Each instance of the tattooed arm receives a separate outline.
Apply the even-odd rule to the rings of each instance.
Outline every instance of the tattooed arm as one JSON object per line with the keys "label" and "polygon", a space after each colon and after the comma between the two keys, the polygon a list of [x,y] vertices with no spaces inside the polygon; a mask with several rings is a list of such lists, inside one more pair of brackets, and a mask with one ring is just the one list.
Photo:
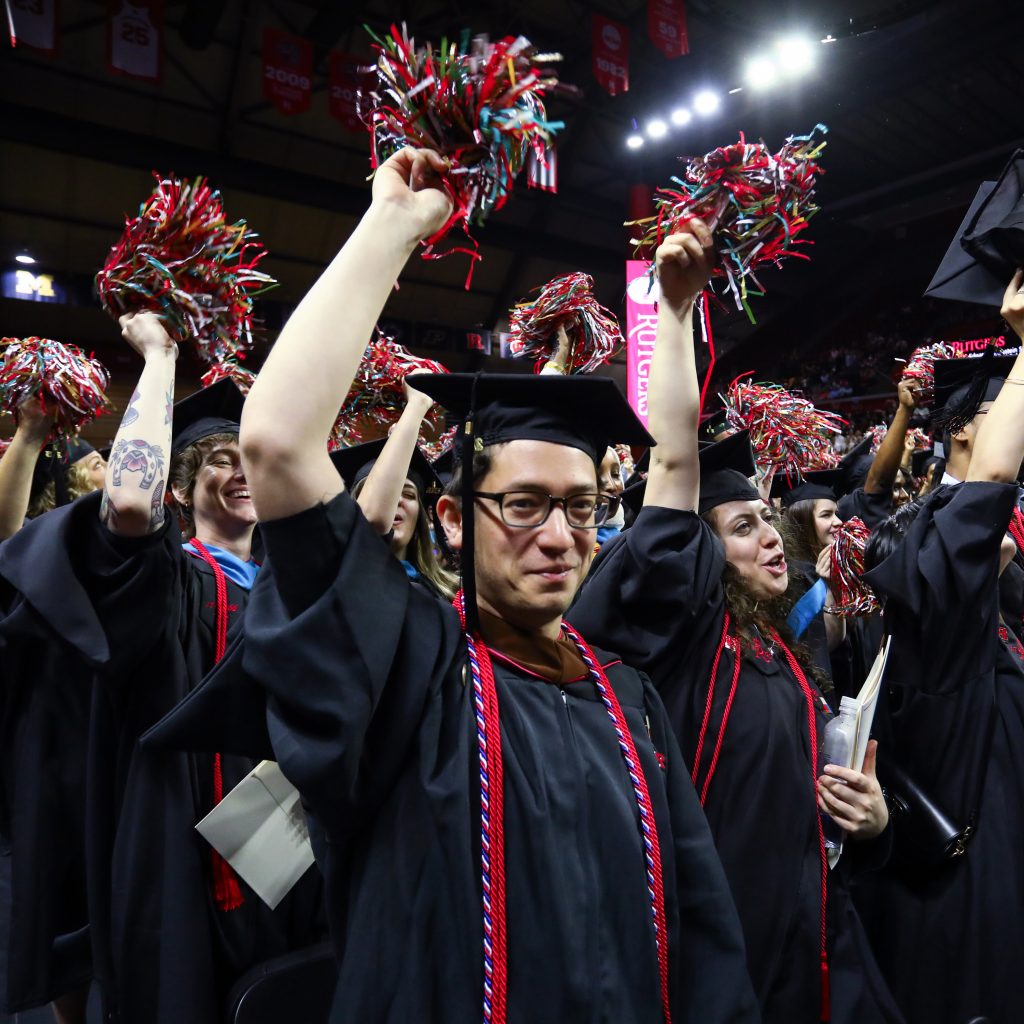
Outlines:
{"label": "tattooed arm", "polygon": [[101,520],[115,534],[125,536],[143,536],[158,529],[165,519],[163,501],[170,459],[172,402],[177,348],[155,313],[126,314],[120,318],[123,338],[143,357],[145,366],[122,420],[111,451],[100,512]]}

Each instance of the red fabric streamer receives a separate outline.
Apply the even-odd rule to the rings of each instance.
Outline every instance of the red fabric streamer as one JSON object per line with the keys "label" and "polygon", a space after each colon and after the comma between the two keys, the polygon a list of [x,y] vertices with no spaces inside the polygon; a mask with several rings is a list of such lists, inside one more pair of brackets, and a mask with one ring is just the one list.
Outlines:
{"label": "red fabric streamer", "polygon": [[[933,446],[933,438],[921,428],[911,428],[906,434],[914,440],[914,450],[930,450]],[[872,426],[869,432],[872,439],[871,454],[877,453],[881,446],[888,431],[888,427],[883,424]]]}
{"label": "red fabric streamer", "polygon": [[37,398],[46,410],[54,410],[54,426],[47,440],[74,438],[84,426],[112,409],[106,394],[110,375],[99,361],[87,356],[76,346],[36,337],[23,339],[0,338],[0,410],[17,417],[19,406],[28,398]]}
{"label": "red fabric streamer", "polygon": [[801,479],[804,471],[829,465],[835,455],[831,440],[847,422],[837,415],[817,409],[812,403],[789,392],[779,385],[768,383],[755,383],[738,378],[731,383],[723,401],[729,425],[736,430],[747,429],[759,468],[774,467],[774,471],[795,480]]}
{"label": "red fabric streamer", "polygon": [[[525,38],[508,36],[492,44],[484,35],[469,40],[468,34],[457,44],[443,39],[438,49],[430,43],[418,48],[406,32],[392,25],[390,34],[382,39],[372,34],[378,54],[376,89],[361,98],[371,132],[371,161],[374,168],[404,147],[435,150],[452,162],[443,184],[453,203],[453,212],[444,226],[424,243],[423,258],[433,259],[458,251],[471,257],[466,283],[468,289],[474,262],[481,258],[467,225],[482,222],[491,211],[501,208],[511,194],[515,179],[533,154],[532,182],[554,191],[554,184],[543,171],[549,166],[554,136],[563,123],[547,121],[542,95],[558,83],[554,73],[540,66],[562,59],[559,55],[539,53]],[[465,232],[467,245],[440,252],[435,246],[457,226]]]}
{"label": "red fabric streamer", "polygon": [[[415,356],[406,349],[378,331],[377,337],[367,346],[350,390],[342,406],[329,440],[329,449],[333,451],[385,436],[392,425],[398,421],[406,403],[403,385],[406,377],[412,372],[447,373],[447,369],[435,361]],[[424,420],[427,439],[421,437],[420,446],[432,461],[450,447],[455,429],[446,429],[443,411],[435,404]]]}
{"label": "red fabric streamer", "polygon": [[830,559],[831,571],[830,587],[836,596],[836,603],[830,610],[832,614],[843,617],[858,617],[871,613],[879,607],[879,603],[873,591],[861,578],[865,570],[864,553],[871,531],[859,517],[853,517],[838,528],[833,536]]}
{"label": "red fabric streamer", "polygon": [[612,358],[622,347],[624,342],[620,325],[612,312],[598,303],[594,295],[594,281],[590,275],[578,271],[554,279],[540,289],[535,299],[519,303],[510,312],[510,351],[513,356],[534,359],[538,371],[558,354],[558,328],[564,328],[569,341],[568,364],[560,371],[566,374],[583,374],[592,372]]}
{"label": "red fabric streamer", "polygon": [[741,134],[739,142],[715,150],[702,157],[690,160],[682,178],[672,177],[673,186],[656,190],[654,200],[657,211],[653,217],[627,222],[627,226],[643,226],[644,234],[634,241],[639,251],[651,251],[693,219],[703,219],[715,234],[718,256],[712,276],[725,279],[736,303],[754,322],[747,300],[748,294],[763,294],[764,290],[754,275],[754,268],[764,264],[778,265],[787,256],[807,257],[794,248],[807,243],[801,236],[818,207],[812,202],[817,178],[823,172],[816,159],[826,144],[819,136],[828,130],[821,124],[806,136],[791,136],[779,152],[772,155],[763,142],[748,144]]}
{"label": "red fabric streamer", "polygon": [[257,375],[252,371],[233,361],[228,361],[211,367],[201,378],[201,385],[205,389],[222,380],[227,379],[233,381],[243,395],[248,395]]}
{"label": "red fabric streamer", "polygon": [[142,205],[137,217],[126,219],[124,231],[96,278],[97,293],[105,310],[115,318],[127,312],[153,311],[159,313],[179,340],[191,339],[203,361],[213,364],[240,357],[252,343],[254,297],[276,284],[274,279],[257,269],[267,252],[244,221],[228,224],[219,191],[212,189],[202,177],[190,182],[155,175],[158,187]]}
{"label": "red fabric streamer", "polygon": [[932,399],[934,386],[934,362],[938,359],[943,360],[961,357],[959,351],[950,343],[941,342],[915,349],[907,363],[900,380],[915,385],[916,396],[919,403],[926,404]]}

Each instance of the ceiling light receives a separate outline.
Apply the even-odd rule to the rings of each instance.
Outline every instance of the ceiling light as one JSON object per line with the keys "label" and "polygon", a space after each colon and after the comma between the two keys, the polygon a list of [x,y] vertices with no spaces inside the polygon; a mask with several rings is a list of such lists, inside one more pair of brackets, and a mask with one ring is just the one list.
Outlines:
{"label": "ceiling light", "polygon": [[655,119],[647,123],[646,131],[649,138],[654,139],[664,138],[668,131],[668,127],[665,121],[661,119]]}
{"label": "ceiling light", "polygon": [[16,263],[17,262],[24,265],[31,265],[36,263],[36,259],[26,252],[21,252],[15,256]]}
{"label": "ceiling light", "polygon": [[692,119],[692,115],[689,109],[685,108],[677,108],[670,114],[670,119],[673,124],[680,127],[689,123]]}
{"label": "ceiling light", "polygon": [[778,81],[779,70],[775,62],[766,56],[762,55],[752,59],[747,63],[745,71],[745,79],[749,87],[756,90],[769,88]]}
{"label": "ceiling light", "polygon": [[644,145],[644,139],[642,135],[638,134],[634,134],[627,137],[626,142],[627,147],[633,150],[636,150],[640,148]]}
{"label": "ceiling light", "polygon": [[707,116],[716,112],[720,105],[720,98],[716,93],[710,90],[703,90],[694,97],[693,106],[697,113],[703,116]]}
{"label": "ceiling light", "polygon": [[813,45],[808,38],[801,36],[792,36],[778,40],[775,44],[775,49],[781,69],[786,75],[795,76],[805,73],[813,67],[815,59]]}

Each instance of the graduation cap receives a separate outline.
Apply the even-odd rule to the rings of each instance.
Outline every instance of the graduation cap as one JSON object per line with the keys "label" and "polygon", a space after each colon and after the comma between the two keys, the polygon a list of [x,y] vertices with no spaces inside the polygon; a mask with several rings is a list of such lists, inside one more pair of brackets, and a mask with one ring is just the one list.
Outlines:
{"label": "graduation cap", "polygon": [[67,445],[67,459],[69,466],[95,452],[97,450],[87,441],[79,437],[70,440]]}
{"label": "graduation cap", "polygon": [[[699,442],[700,490],[698,513],[702,515],[718,505],[737,500],[743,501],[760,499],[760,495],[748,479],[756,470],[753,453],[750,447],[748,431],[742,430],[717,442]],[[640,479],[625,489],[621,497],[624,504],[636,515],[642,509],[646,489],[647,479]]]}
{"label": "graduation cap", "polygon": [[[331,460],[350,492],[361,481],[367,477],[386,446],[387,437],[338,450],[331,454]],[[406,477],[413,482],[421,496],[431,493],[439,493],[442,488],[441,481],[428,460],[418,446],[414,449]]]}
{"label": "graduation cap", "polygon": [[240,420],[245,397],[232,380],[225,378],[208,387],[195,392],[174,405],[171,448],[172,456],[179,454],[192,445],[207,437],[222,433],[238,435],[240,428]]}
{"label": "graduation cap", "polygon": [[916,450],[911,454],[911,472],[913,477],[918,478],[925,476],[928,470],[929,466],[932,462],[941,463],[945,461],[942,457],[935,454],[934,449],[929,448]]}
{"label": "graduation cap", "polygon": [[984,182],[980,187],[956,235],[926,291],[925,296],[966,301],[999,307],[1007,286],[1017,269],[1024,266],[1024,150],[1016,150],[996,182]]}
{"label": "graduation cap", "polygon": [[982,404],[995,400],[1015,361],[1014,357],[994,355],[995,349],[988,347],[980,358],[967,358],[936,360],[934,364],[934,382],[933,424],[940,433],[956,434],[977,415]]}
{"label": "graduation cap", "polygon": [[810,471],[805,473],[802,480],[792,480],[784,475],[777,475],[772,479],[771,497],[779,499],[783,508],[787,508],[800,501],[824,499],[835,501],[843,492],[846,476],[842,469],[837,468],[832,470]]}
{"label": "graduation cap", "polygon": [[456,455],[463,467],[461,490],[463,520],[462,581],[468,631],[478,630],[473,550],[475,528],[472,454],[488,446],[512,440],[538,440],[575,448],[588,454],[596,469],[609,446],[618,442],[635,445],[654,446],[654,441],[611,378],[586,376],[476,374],[418,374],[407,378],[407,385],[428,395],[459,421],[455,441]]}
{"label": "graduation cap", "polygon": [[699,433],[699,440],[714,441],[718,435],[731,429],[728,422],[726,411],[723,409],[709,416],[700,424]]}
{"label": "graduation cap", "polygon": [[872,443],[872,437],[869,433],[841,459],[837,469],[841,474],[841,478],[836,486],[836,495],[840,497],[853,491],[862,486],[875,457],[871,451]]}
{"label": "graduation cap", "polygon": [[431,465],[433,471],[437,476],[441,482],[442,488],[447,486],[451,479],[454,471],[455,459],[455,446],[452,445],[433,461]]}

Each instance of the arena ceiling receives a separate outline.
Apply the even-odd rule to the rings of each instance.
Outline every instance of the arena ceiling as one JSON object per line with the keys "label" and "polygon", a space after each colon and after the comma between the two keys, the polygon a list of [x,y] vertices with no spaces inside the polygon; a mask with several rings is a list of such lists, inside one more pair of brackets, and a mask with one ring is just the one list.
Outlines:
{"label": "arena ceiling", "polygon": [[[554,98],[550,112],[568,123],[559,143],[559,195],[518,189],[513,201],[476,232],[484,256],[467,293],[463,258],[411,263],[386,312],[391,318],[452,327],[500,327],[510,304],[558,273],[581,268],[595,274],[601,301],[620,309],[628,233],[623,227],[632,186],[665,183],[683,158],[735,140],[740,130],[777,148],[787,134],[805,132],[819,122],[829,125],[812,262],[764,275],[770,293],[757,305],[758,327],[739,314],[721,313],[718,334],[735,345],[796,330],[827,332],[829,322],[884,289],[920,296],[979,180],[995,175],[1024,136],[1019,97],[1024,71],[1021,4],[1004,2],[705,0],[687,0],[690,54],[669,62],[649,43],[644,0],[360,3],[283,0],[165,0],[163,75],[159,85],[113,76],[106,69],[107,0],[60,0],[58,53],[49,57],[3,43],[0,64],[0,270],[26,247],[54,274],[86,283],[117,235],[122,218],[150,191],[152,170],[206,176],[224,191],[230,216],[243,216],[260,232],[271,254],[266,267],[282,283],[274,298],[285,315],[341,244],[368,200],[366,136],[349,133],[327,113],[327,56],[334,49],[370,55],[364,23],[380,31],[403,19],[419,40],[472,31],[525,34],[545,50],[564,53],[561,78],[580,87],[581,96]],[[792,30],[836,41],[822,47],[813,73],[776,91],[729,94],[718,112],[635,152],[626,148],[626,135],[707,85],[723,92],[742,83],[743,61],[780,33]],[[262,96],[260,35],[267,24],[304,36],[315,45],[312,109],[290,118],[280,115]],[[2,300],[3,334],[47,334],[99,346],[117,335],[98,308],[52,307]],[[632,42],[629,92],[612,98],[603,93],[591,76],[589,17],[597,11],[627,24]]]}

